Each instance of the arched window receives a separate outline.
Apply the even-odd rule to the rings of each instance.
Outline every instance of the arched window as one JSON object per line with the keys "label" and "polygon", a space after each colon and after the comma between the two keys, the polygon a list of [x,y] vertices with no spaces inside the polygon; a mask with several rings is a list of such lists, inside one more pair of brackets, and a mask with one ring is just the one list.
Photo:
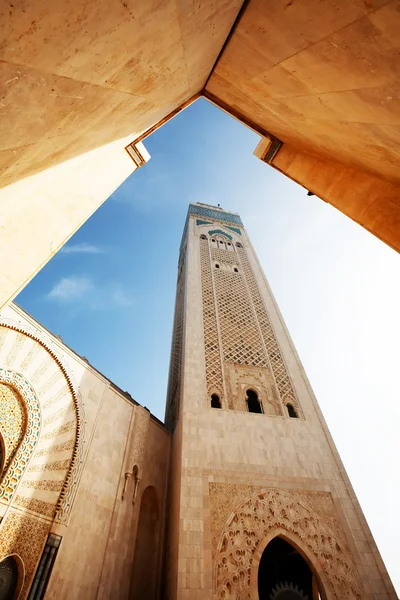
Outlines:
{"label": "arched window", "polygon": [[204,240],[208,240],[207,239],[206,235],[202,234],[201,236],[200,234],[200,239]]}
{"label": "arched window", "polygon": [[1,600],[13,600],[16,594],[18,582],[18,566],[16,561],[13,556],[9,556],[0,562],[0,596]]}
{"label": "arched window", "polygon": [[234,267],[233,271],[234,269],[234,272],[238,273],[239,271],[237,267]]}
{"label": "arched window", "polygon": [[288,403],[287,406],[288,413],[291,418],[298,418],[298,415],[295,409],[292,404]]}
{"label": "arched window", "polygon": [[219,396],[216,394],[212,394],[211,397],[211,407],[220,409],[221,408],[221,404]]}
{"label": "arched window", "polygon": [[219,269],[220,267],[220,266],[217,262],[215,265],[215,268]]}
{"label": "arched window", "polygon": [[236,247],[241,248],[242,248],[242,244],[238,242],[236,243]]}
{"label": "arched window", "polygon": [[246,398],[248,409],[249,412],[256,413],[261,413],[263,412],[261,403],[258,398],[258,396],[256,392],[250,389],[248,389],[246,393],[247,393],[247,398]]}

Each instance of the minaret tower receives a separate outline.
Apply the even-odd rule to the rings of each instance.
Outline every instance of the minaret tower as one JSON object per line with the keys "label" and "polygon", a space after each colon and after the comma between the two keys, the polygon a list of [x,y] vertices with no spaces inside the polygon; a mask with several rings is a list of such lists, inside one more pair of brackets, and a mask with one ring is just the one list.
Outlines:
{"label": "minaret tower", "polygon": [[167,548],[165,597],[169,600],[299,600],[392,599],[397,598],[280,313],[239,216],[208,204],[190,204],[180,253],[166,420],[173,434]]}

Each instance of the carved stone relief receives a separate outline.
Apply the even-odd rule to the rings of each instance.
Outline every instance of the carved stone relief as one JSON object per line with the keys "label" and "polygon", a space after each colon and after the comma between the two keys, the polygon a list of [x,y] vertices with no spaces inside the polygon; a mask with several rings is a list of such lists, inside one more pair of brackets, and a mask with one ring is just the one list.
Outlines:
{"label": "carved stone relief", "polygon": [[271,374],[267,368],[254,367],[246,365],[228,364],[224,366],[227,382],[227,393],[234,410],[247,411],[246,398],[246,391],[250,388],[257,392],[259,400],[262,402],[264,414],[273,415],[282,415],[282,407]]}
{"label": "carved stone relief", "polygon": [[12,511],[8,516],[1,531],[0,542],[0,560],[11,554],[18,554],[23,560],[25,571],[25,578],[22,590],[21,589],[20,600],[26,598],[34,572],[50,528],[49,523],[23,514],[18,514]]}
{"label": "carved stone relief", "polygon": [[314,564],[319,564],[330,587],[331,595],[339,600],[350,599],[362,600],[363,595],[343,532],[339,523],[331,495],[326,492],[281,491],[273,488],[256,492],[255,486],[209,483],[212,512],[211,510],[215,587],[218,600],[227,600],[231,598],[238,600],[248,600],[251,592],[251,573],[254,566],[254,554],[264,539],[273,534],[274,530],[287,532],[290,537],[298,540],[300,546],[307,548],[308,554]]}

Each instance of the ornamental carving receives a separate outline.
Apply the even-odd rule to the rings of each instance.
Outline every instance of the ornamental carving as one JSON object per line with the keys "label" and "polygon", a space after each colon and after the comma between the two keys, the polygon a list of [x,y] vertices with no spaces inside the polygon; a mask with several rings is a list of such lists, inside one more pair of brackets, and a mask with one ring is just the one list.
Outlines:
{"label": "ornamental carving", "polygon": [[141,468],[143,463],[146,445],[147,434],[150,418],[150,412],[140,406],[136,406],[135,411],[135,416],[133,438],[129,459],[129,466],[131,469],[135,465]]}
{"label": "ornamental carving", "polygon": [[25,580],[20,594],[20,598],[26,598],[38,560],[39,560],[50,526],[48,522],[22,514],[11,512],[8,516],[4,523],[1,524],[0,548],[0,560],[9,555],[14,554],[18,554],[23,560],[25,571]]}
{"label": "ornamental carving", "polygon": [[0,430],[4,442],[5,456],[3,457],[4,463],[2,471],[6,471],[25,433],[26,427],[26,411],[20,395],[10,386],[0,382]]}
{"label": "ornamental carving", "polygon": [[[306,548],[313,564],[319,564],[331,589],[332,596],[338,600],[353,599],[361,600],[363,596],[358,579],[342,534],[331,528],[329,520],[321,518],[306,500],[311,494],[295,491],[285,492],[275,489],[269,489],[254,493],[240,504],[228,517],[220,534],[215,554],[215,584],[218,600],[234,599],[239,600],[248,600],[251,587],[251,574],[255,552],[264,539],[275,531],[286,531],[290,537],[299,539],[299,544]],[[321,511],[325,512],[330,501],[324,497]],[[217,484],[210,484],[210,496],[215,496]],[[225,491],[221,484],[219,494],[230,494],[229,485]],[[219,503],[219,514],[223,513],[224,501]],[[225,502],[225,507],[232,504],[232,496],[230,502]],[[326,497],[330,494],[316,492]]]}
{"label": "ornamental carving", "polygon": [[246,281],[252,300],[254,308],[267,353],[268,359],[276,384],[281,400],[284,405],[291,404],[297,409],[298,414],[302,413],[294,388],[274,331],[249,261],[245,249],[240,246],[238,252]]}
{"label": "ornamental carving", "polygon": [[10,501],[21,478],[31,458],[38,441],[41,427],[41,413],[38,400],[34,391],[25,378],[20,374],[10,370],[0,368],[0,381],[17,390],[24,400],[27,414],[25,434],[20,442],[16,451],[1,482],[0,489],[0,500]]}
{"label": "ornamental carving", "polygon": [[254,367],[247,365],[227,364],[225,369],[228,403],[236,410],[243,411],[247,411],[246,396],[246,391],[250,388],[257,392],[258,397],[263,406],[263,413],[271,415],[282,415],[282,406],[275,387],[271,374],[267,368]]}
{"label": "ornamental carving", "polygon": [[[84,411],[80,395],[73,382],[73,376],[59,357],[50,338],[41,330],[26,324],[22,325],[10,319],[0,318],[0,347],[8,336],[14,336],[8,353],[3,364],[11,365],[11,360],[17,360],[21,353],[21,348],[28,343],[33,344],[18,367],[18,372],[7,369],[0,369],[0,380],[16,389],[23,399],[27,414],[27,425],[25,434],[4,477],[0,491],[0,498],[10,501],[30,459],[33,455],[39,439],[53,441],[55,437],[71,431],[75,440],[68,440],[63,449],[72,449],[71,457],[63,479],[62,488],[57,500],[55,520],[59,522],[67,522],[80,473],[83,465],[83,445]],[[53,414],[61,415],[73,409],[75,413],[72,420],[40,436],[41,422],[41,407],[39,402],[44,394],[51,397],[46,398],[45,407],[73,398],[71,403]],[[35,391],[21,373],[30,366],[44,349],[47,354],[32,376],[36,381]],[[52,395],[50,389],[60,381],[63,377],[66,384]],[[48,450],[41,448],[39,456],[50,454],[55,445],[51,444]],[[46,378],[47,370],[51,374]]]}

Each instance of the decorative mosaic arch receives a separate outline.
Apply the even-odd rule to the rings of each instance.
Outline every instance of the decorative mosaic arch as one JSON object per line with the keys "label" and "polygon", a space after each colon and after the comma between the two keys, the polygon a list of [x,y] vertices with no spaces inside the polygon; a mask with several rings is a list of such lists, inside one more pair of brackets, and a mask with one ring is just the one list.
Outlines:
{"label": "decorative mosaic arch", "polygon": [[38,399],[32,387],[22,375],[11,370],[0,368],[0,382],[5,383],[17,391],[24,401],[27,414],[27,420],[25,432],[13,458],[10,463],[5,473],[0,485],[0,499],[10,502],[15,492],[17,486],[32,456],[39,439],[41,424],[41,412]]}
{"label": "decorative mosaic arch", "polygon": [[[75,492],[82,462],[84,431],[84,410],[80,394],[77,390],[72,375],[53,349],[50,339],[39,330],[15,322],[9,319],[0,318],[0,327],[4,327],[20,333],[32,339],[45,349],[56,363],[64,376],[74,402],[76,419],[76,435],[70,463],[56,506],[55,520],[59,522],[65,522],[69,513],[71,502]],[[33,453],[39,437],[41,424],[40,403],[33,389],[28,382],[21,374],[8,369],[0,369],[0,380],[16,389],[20,394],[25,402],[28,413],[28,424],[26,433],[18,450],[4,478],[1,487],[4,499],[11,499]],[[32,427],[28,426],[31,421]]]}
{"label": "decorative mosaic arch", "polygon": [[258,567],[260,556],[265,547],[265,540],[269,540],[286,531],[290,539],[298,540],[298,547],[305,549],[313,564],[318,565],[329,587],[330,597],[339,600],[361,600],[363,596],[352,562],[344,549],[344,544],[312,509],[296,496],[296,492],[289,493],[269,488],[246,499],[228,518],[218,544],[215,562],[215,576],[216,598],[222,600],[233,598],[240,600],[258,597],[254,589],[257,578],[254,574]]}

